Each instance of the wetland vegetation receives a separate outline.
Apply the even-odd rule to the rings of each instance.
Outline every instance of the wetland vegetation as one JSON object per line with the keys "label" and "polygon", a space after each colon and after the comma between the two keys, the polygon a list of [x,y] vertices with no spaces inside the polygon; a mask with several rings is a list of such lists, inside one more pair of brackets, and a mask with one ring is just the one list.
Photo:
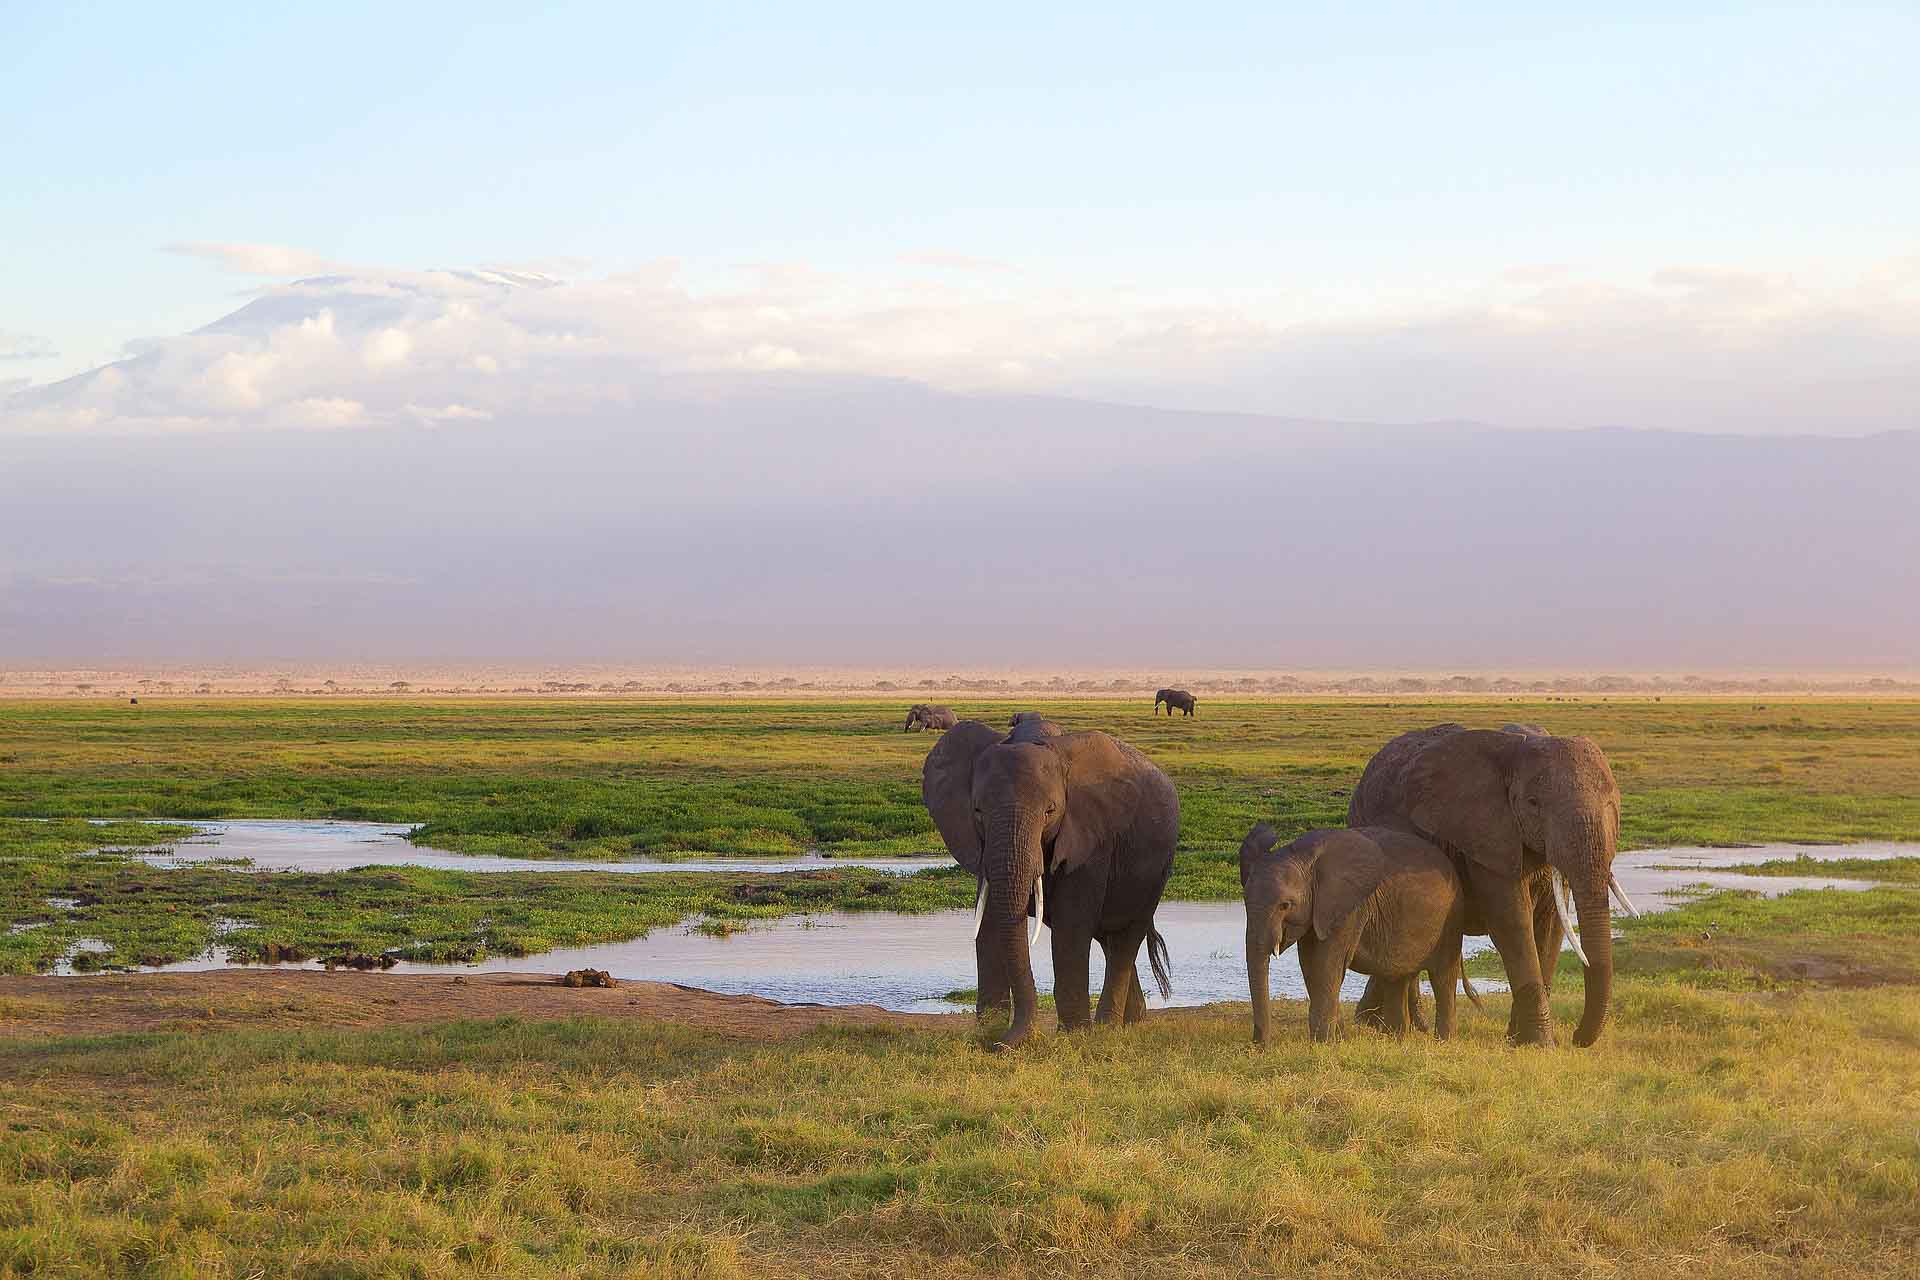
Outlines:
{"label": "wetland vegetation", "polygon": [[[0,973],[43,970],[86,939],[105,949],[72,956],[80,966],[185,960],[218,940],[240,958],[381,953],[416,959],[456,959],[614,940],[698,914],[719,930],[734,921],[829,909],[931,910],[968,905],[971,886],[949,869],[900,878],[849,868],[812,873],[626,877],[386,868],[327,874],[245,875],[213,865],[161,870],[129,856],[87,856],[93,845],[152,845],[180,835],[180,828],[89,824],[81,818],[308,817],[420,822],[419,838],[455,851],[577,857],[796,853],[876,856],[940,851],[919,797],[918,770],[931,739],[900,732],[894,703],[446,700],[280,701],[0,702],[0,926]],[[1525,719],[1596,737],[1608,752],[1624,792],[1622,848],[1751,840],[1920,839],[1920,701],[1643,701],[1214,701],[1194,720],[1156,718],[1148,705],[1110,701],[962,704],[955,710],[997,723],[1028,705],[1070,726],[1106,728],[1141,746],[1175,778],[1184,810],[1170,899],[1236,899],[1235,849],[1256,817],[1289,831],[1343,822],[1348,790],[1371,752],[1395,732],[1448,718],[1483,724]]]}

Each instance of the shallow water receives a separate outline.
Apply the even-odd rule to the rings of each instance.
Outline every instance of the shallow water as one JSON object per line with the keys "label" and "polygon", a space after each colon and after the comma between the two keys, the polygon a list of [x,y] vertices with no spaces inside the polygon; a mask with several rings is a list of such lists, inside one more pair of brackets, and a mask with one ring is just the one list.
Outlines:
{"label": "shallow water", "polygon": [[1724,871],[1725,867],[1804,857],[1817,861],[1839,859],[1887,859],[1920,855],[1920,845],[1885,842],[1866,842],[1857,844],[1812,846],[1789,844],[1773,844],[1734,848],[1684,847],[1634,851],[1617,855],[1614,865],[1615,875],[1642,913],[1669,909],[1693,887],[1749,890],[1771,897],[1795,890],[1828,888],[1857,890],[1874,887],[1871,881],[1814,876],[1754,876]]}
{"label": "shallow water", "polygon": [[[949,1010],[966,1007],[942,1001],[942,994],[975,983],[970,910],[920,915],[839,912],[767,922],[722,938],[694,932],[690,922],[639,939],[466,964],[400,964],[395,972],[554,972],[577,968],[606,969],[617,978],[657,980],[796,1003],[875,1004],[895,1010]],[[408,844],[406,826],[350,822],[226,820],[201,824],[204,834],[153,860],[164,866],[243,856],[255,870],[337,871],[360,866],[423,866],[480,871],[623,872],[819,869],[843,864],[903,872],[949,864],[946,859],[711,858],[690,862],[540,860],[466,855]],[[1805,888],[1865,889],[1871,882],[1823,877],[1755,877],[1726,872],[1726,866],[1783,858],[1886,858],[1920,855],[1920,846],[1876,842],[1843,846],[1768,845],[1743,848],[1679,848],[1622,853],[1615,863],[1616,874],[1643,913],[1671,909],[1694,886],[1752,889],[1770,896]],[[1155,919],[1170,950],[1175,993],[1167,1002],[1147,983],[1150,1006],[1246,999],[1242,904],[1177,902],[1162,905]],[[1296,956],[1290,952],[1271,965],[1275,995],[1304,997]],[[1044,992],[1053,983],[1048,933],[1045,929],[1033,949],[1036,981]],[[223,948],[217,946],[201,959],[163,968],[193,970],[230,967]],[[1096,946],[1092,962],[1092,987],[1096,996],[1105,967]],[[1357,999],[1365,979],[1354,973],[1343,988],[1344,999]],[[1486,938],[1469,938],[1468,954],[1487,949]]]}
{"label": "shallow water", "polygon": [[[874,1004],[898,1011],[952,1011],[972,1006],[942,1001],[944,993],[974,986],[973,912],[965,910],[917,915],[839,912],[777,920],[721,939],[692,931],[690,925],[674,926],[631,941],[554,950],[523,958],[493,958],[477,964],[398,964],[393,972],[556,972],[580,968],[607,969],[614,977],[666,981],[732,994],[753,994],[789,1003]],[[1172,902],[1161,905],[1155,923],[1168,943],[1175,994],[1163,1001],[1146,971],[1144,948],[1139,958],[1149,1006],[1188,1005],[1248,998],[1244,950],[1245,913],[1241,903]],[[1275,994],[1304,998],[1305,990],[1292,951],[1272,964],[1271,983]],[[1053,986],[1049,931],[1043,927],[1032,949],[1036,983],[1044,993]],[[217,947],[208,958],[163,968],[173,971],[229,967]],[[1096,1000],[1105,969],[1098,946],[1092,953],[1091,993]],[[1366,978],[1349,974],[1344,996],[1357,1000]]]}
{"label": "shallow water", "polygon": [[177,866],[222,859],[248,859],[252,865],[243,870],[331,872],[369,866],[401,866],[485,872],[538,872],[599,871],[619,873],[816,870],[838,866],[874,868],[903,874],[929,867],[952,865],[948,858],[827,858],[816,854],[775,858],[714,856],[678,861],[631,859],[613,861],[521,858],[460,853],[407,842],[410,825],[318,820],[225,819],[192,823],[200,833],[165,852],[148,855],[147,860],[157,866]]}

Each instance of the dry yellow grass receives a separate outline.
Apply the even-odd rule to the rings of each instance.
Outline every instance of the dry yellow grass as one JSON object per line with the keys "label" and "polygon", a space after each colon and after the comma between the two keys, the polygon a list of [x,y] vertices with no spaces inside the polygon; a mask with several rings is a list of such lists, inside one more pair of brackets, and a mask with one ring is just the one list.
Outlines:
{"label": "dry yellow grass", "polygon": [[1015,1056],[985,1055],[961,1031],[843,1027],[769,1045],[661,1023],[470,1023],[389,1031],[228,1032],[0,1047],[0,1275],[331,1276],[977,1275],[988,1274],[1413,1276],[1910,1275],[1920,1243],[1920,988],[1740,996],[1628,981],[1610,1034],[1595,1051],[1514,1051],[1499,1044],[1500,1007],[1449,1045],[1356,1033],[1329,1047],[1309,1046],[1299,1009],[1284,1005],[1272,1050],[1251,1051],[1244,1008],[1159,1017],[1137,1030],[1047,1038]]}

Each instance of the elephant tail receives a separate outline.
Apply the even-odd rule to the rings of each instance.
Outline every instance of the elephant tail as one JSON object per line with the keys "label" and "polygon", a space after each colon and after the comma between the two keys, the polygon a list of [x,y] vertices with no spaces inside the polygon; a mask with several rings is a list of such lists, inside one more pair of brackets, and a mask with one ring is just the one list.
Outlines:
{"label": "elephant tail", "polygon": [[1172,994],[1168,953],[1164,937],[1155,929],[1150,929],[1147,945],[1149,961],[1153,976],[1163,999],[1169,999]]}
{"label": "elephant tail", "polygon": [[1473,986],[1463,965],[1460,970],[1461,984],[1467,997],[1476,1010],[1484,1014],[1486,1011],[1479,994]]}

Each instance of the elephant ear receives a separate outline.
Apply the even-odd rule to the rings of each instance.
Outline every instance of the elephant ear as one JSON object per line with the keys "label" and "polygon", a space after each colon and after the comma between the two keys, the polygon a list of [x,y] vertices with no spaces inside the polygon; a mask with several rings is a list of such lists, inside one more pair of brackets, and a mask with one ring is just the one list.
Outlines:
{"label": "elephant ear", "polygon": [[1404,777],[1407,815],[1421,833],[1450,851],[1455,851],[1483,867],[1514,878],[1522,872],[1524,845],[1509,795],[1509,782],[1516,755],[1530,740],[1520,735],[1490,730],[1470,730],[1441,737],[1425,747],[1408,763]]}
{"label": "elephant ear", "polygon": [[1318,841],[1312,876],[1312,927],[1316,937],[1324,941],[1368,901],[1392,869],[1391,859],[1375,840],[1354,831],[1334,831]]}
{"label": "elephant ear", "polygon": [[961,866],[978,876],[981,868],[982,848],[972,817],[972,784],[975,761],[982,751],[1000,740],[1000,733],[980,721],[959,721],[936,742],[923,764],[923,801],[950,854]]}
{"label": "elephant ear", "polygon": [[1090,863],[1102,849],[1111,848],[1132,825],[1143,795],[1143,772],[1154,767],[1140,754],[1102,732],[1086,732],[1047,737],[1043,743],[1061,754],[1067,766],[1067,807],[1054,841],[1052,868],[1059,873]]}

